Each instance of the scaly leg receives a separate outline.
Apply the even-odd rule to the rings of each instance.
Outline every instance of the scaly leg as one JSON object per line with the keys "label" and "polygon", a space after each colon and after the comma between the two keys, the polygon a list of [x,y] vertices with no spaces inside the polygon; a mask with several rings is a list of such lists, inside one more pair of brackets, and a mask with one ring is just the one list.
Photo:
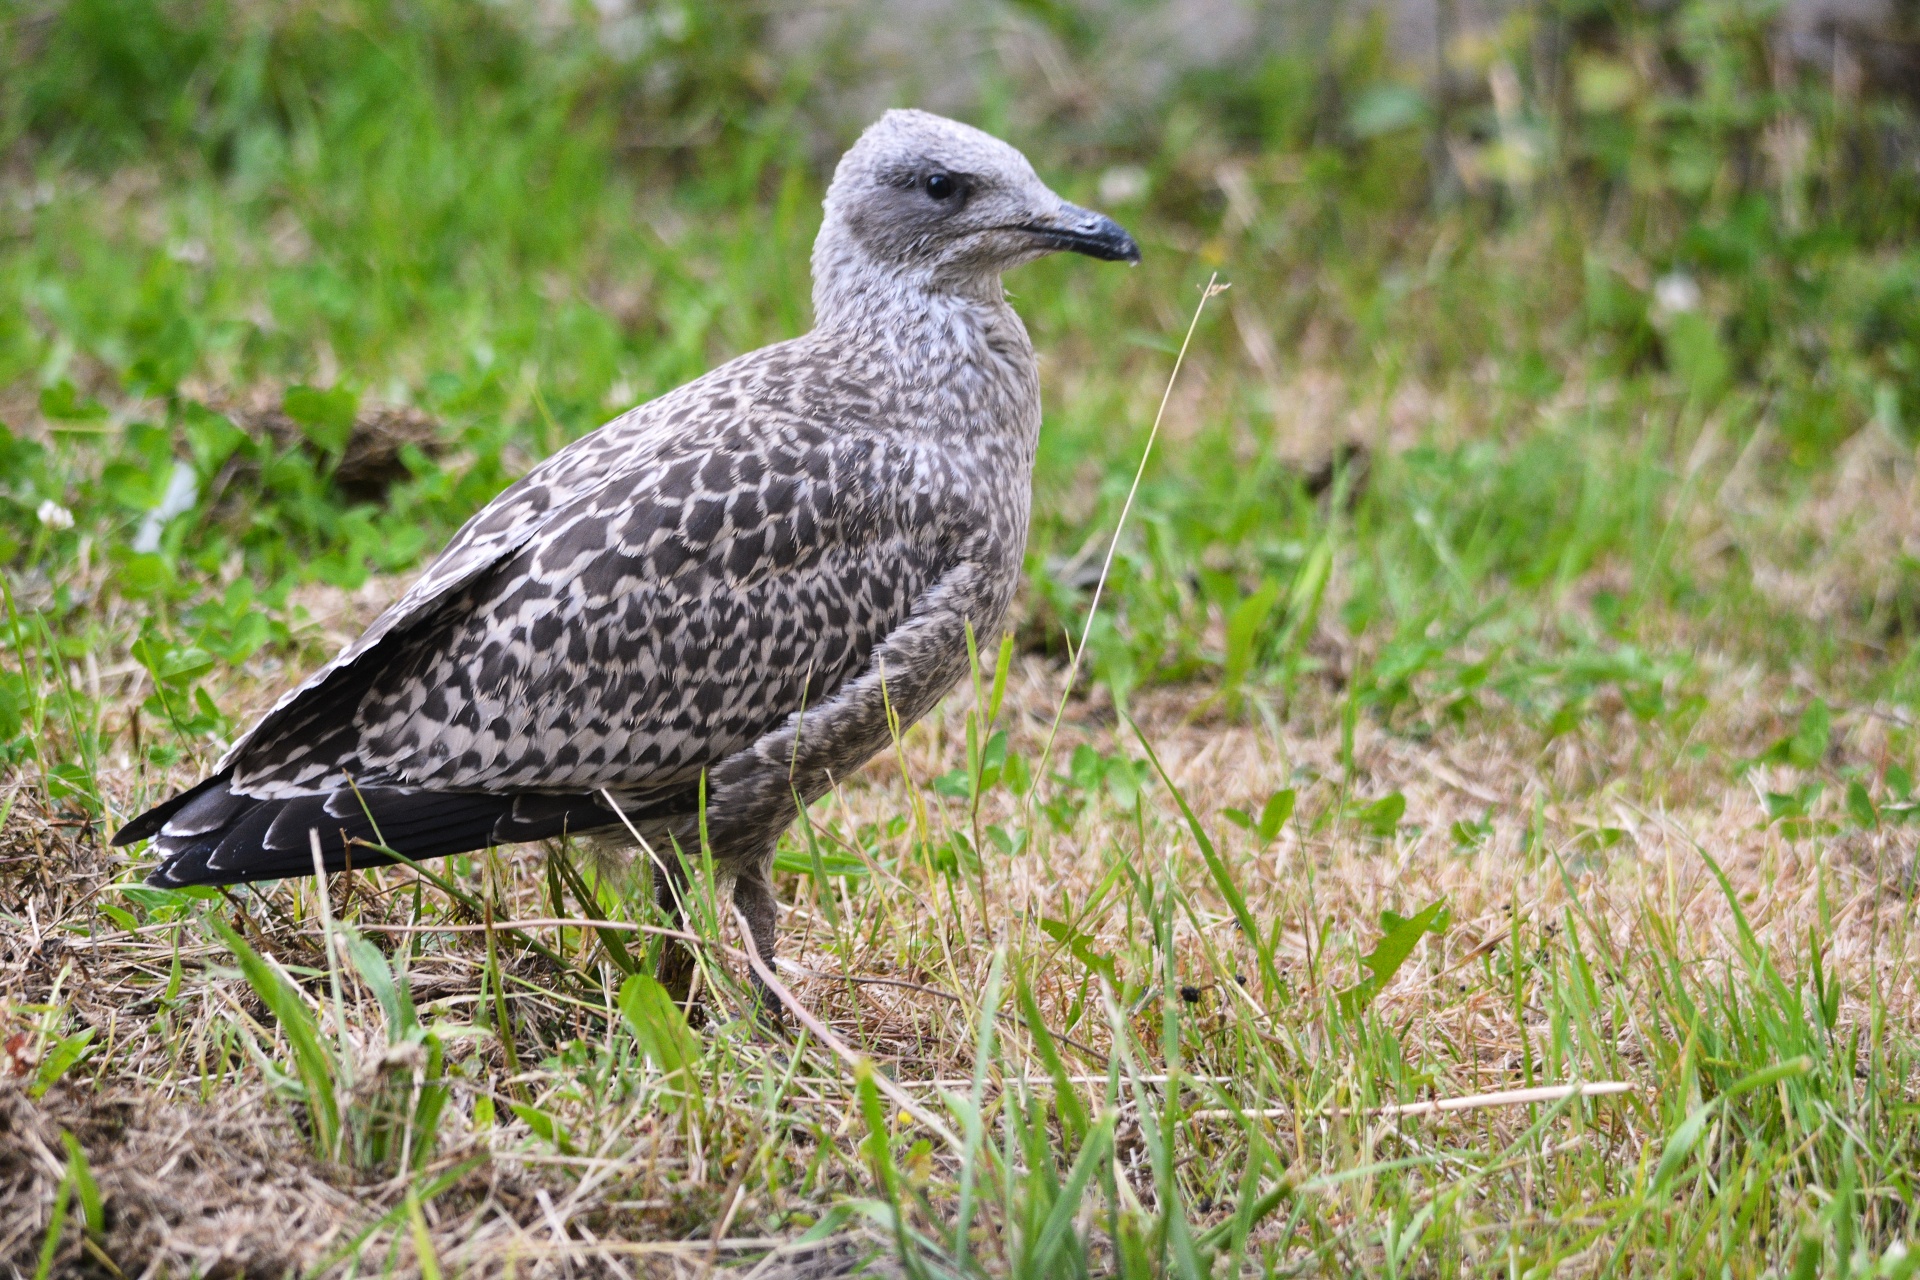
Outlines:
{"label": "scaly leg", "polygon": [[[777,901],[771,881],[771,854],[753,860],[739,871],[734,885],[734,902],[745,919],[752,944],[762,962],[769,970],[773,969],[777,928]],[[777,1029],[781,1026],[782,1003],[756,972],[749,972],[752,986],[758,998],[761,1015]]]}

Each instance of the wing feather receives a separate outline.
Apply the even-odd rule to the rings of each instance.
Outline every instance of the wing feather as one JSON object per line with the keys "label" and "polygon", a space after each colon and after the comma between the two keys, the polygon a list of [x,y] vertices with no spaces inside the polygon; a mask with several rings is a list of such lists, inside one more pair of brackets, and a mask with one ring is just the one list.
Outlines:
{"label": "wing feather", "polygon": [[938,450],[915,437],[863,431],[824,411],[804,416],[745,411],[729,396],[726,412],[656,413],[651,429],[593,453],[598,471],[562,451],[552,472],[538,469],[474,520],[413,590],[331,666],[281,704],[227,755],[236,791],[283,799],[353,785],[476,791],[594,792],[605,786],[629,797],[671,791],[831,694],[856,673],[957,553],[946,542],[967,504],[963,481]]}
{"label": "wing feather", "polygon": [[[355,712],[373,679],[393,661],[397,648],[423,631],[433,633],[465,590],[550,529],[555,512],[595,493],[617,488],[658,467],[671,451],[662,449],[686,415],[738,371],[738,360],[627,413],[555,453],[502,492],[464,525],[407,591],[331,661],[277,701],[218,761],[215,772],[232,771],[236,788],[249,795],[285,797],[308,793],[324,779],[357,767]],[[763,358],[779,346],[754,354]]]}
{"label": "wing feather", "polygon": [[[886,491],[871,478],[831,474],[797,484],[787,513],[743,529],[711,510],[751,506],[733,494],[601,493],[582,500],[466,592],[444,628],[432,628],[398,651],[359,705],[357,762],[370,783],[451,789],[650,790],[692,784],[700,773],[834,692],[866,666],[873,647],[905,619],[915,600],[940,571],[941,548],[895,521],[851,517],[829,498],[846,489]],[[677,525],[662,513],[678,506]]]}

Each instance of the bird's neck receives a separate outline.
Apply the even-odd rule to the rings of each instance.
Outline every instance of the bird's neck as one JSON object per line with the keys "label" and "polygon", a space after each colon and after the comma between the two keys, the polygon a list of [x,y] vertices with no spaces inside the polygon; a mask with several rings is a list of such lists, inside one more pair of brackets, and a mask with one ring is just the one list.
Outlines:
{"label": "bird's neck", "polygon": [[1006,358],[1009,339],[1032,361],[1024,329],[1007,303],[998,271],[953,279],[908,273],[874,263],[855,237],[832,219],[822,231],[813,256],[815,331],[883,353],[890,348],[913,357],[901,369],[902,376],[936,375],[951,362],[997,362]]}

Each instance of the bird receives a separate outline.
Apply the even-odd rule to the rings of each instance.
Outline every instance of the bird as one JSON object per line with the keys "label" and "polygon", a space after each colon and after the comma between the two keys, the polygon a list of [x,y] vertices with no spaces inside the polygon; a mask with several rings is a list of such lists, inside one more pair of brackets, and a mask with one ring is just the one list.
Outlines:
{"label": "bird", "polygon": [[[390,609],[239,736],[204,780],[128,821],[112,838],[117,847],[151,840],[153,886],[229,885],[389,864],[527,842],[604,832],[638,840],[652,856],[656,902],[671,922],[681,920],[689,857],[710,854],[764,964],[773,964],[777,911],[770,866],[780,837],[800,812],[886,747],[969,672],[969,649],[999,635],[1017,588],[1027,540],[1041,408],[1035,349],[1003,286],[1002,273],[1060,250],[1137,265],[1139,245],[1115,220],[1057,196],[1017,148],[972,126],[920,110],[888,110],[837,162],[811,255],[813,329],[733,359],[558,449],[472,516]],[[674,944],[661,955],[660,982],[684,1002],[693,970],[692,953]]]}

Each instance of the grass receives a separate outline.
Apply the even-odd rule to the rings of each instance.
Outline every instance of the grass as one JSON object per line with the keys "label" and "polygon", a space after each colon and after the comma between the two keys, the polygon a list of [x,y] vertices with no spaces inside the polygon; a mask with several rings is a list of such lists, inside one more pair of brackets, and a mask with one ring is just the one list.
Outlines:
{"label": "grass", "polygon": [[[1454,73],[1495,87],[1442,98],[1392,67],[1376,30],[1172,86],[1164,117],[1021,118],[1012,68],[981,108],[1073,199],[1112,206],[1148,249],[1140,271],[1049,261],[1009,281],[1042,353],[1046,417],[1026,589],[1009,646],[984,637],[978,678],[808,814],[781,847],[782,980],[829,1034],[756,1035],[732,918],[696,876],[707,1022],[694,1029],[646,977],[663,939],[644,888],[576,848],[525,848],[232,893],[151,891],[106,834],[201,771],[231,734],[368,622],[457,523],[533,460],[621,408],[806,324],[805,260],[832,135],[808,120],[810,66],[770,73],[752,20],[704,18],[634,58],[597,18],[526,27],[511,12],[450,6],[104,6],[78,1],[4,16],[7,203],[0,213],[0,553],[6,586],[0,725],[0,1254],[20,1274],[635,1274],[723,1266],[763,1276],[874,1269],[917,1274],[1908,1275],[1915,1135],[1916,601],[1911,176],[1889,161],[1914,135],[1899,100],[1775,74],[1763,31],[1734,6],[1567,19],[1570,44],[1511,29]],[[1110,54],[1099,29],[1030,16],[1077,77]],[[1201,315],[1145,469],[1134,479],[1198,292],[1216,272],[1232,287]],[[1089,605],[1116,522],[1132,502],[1095,615]]]}

